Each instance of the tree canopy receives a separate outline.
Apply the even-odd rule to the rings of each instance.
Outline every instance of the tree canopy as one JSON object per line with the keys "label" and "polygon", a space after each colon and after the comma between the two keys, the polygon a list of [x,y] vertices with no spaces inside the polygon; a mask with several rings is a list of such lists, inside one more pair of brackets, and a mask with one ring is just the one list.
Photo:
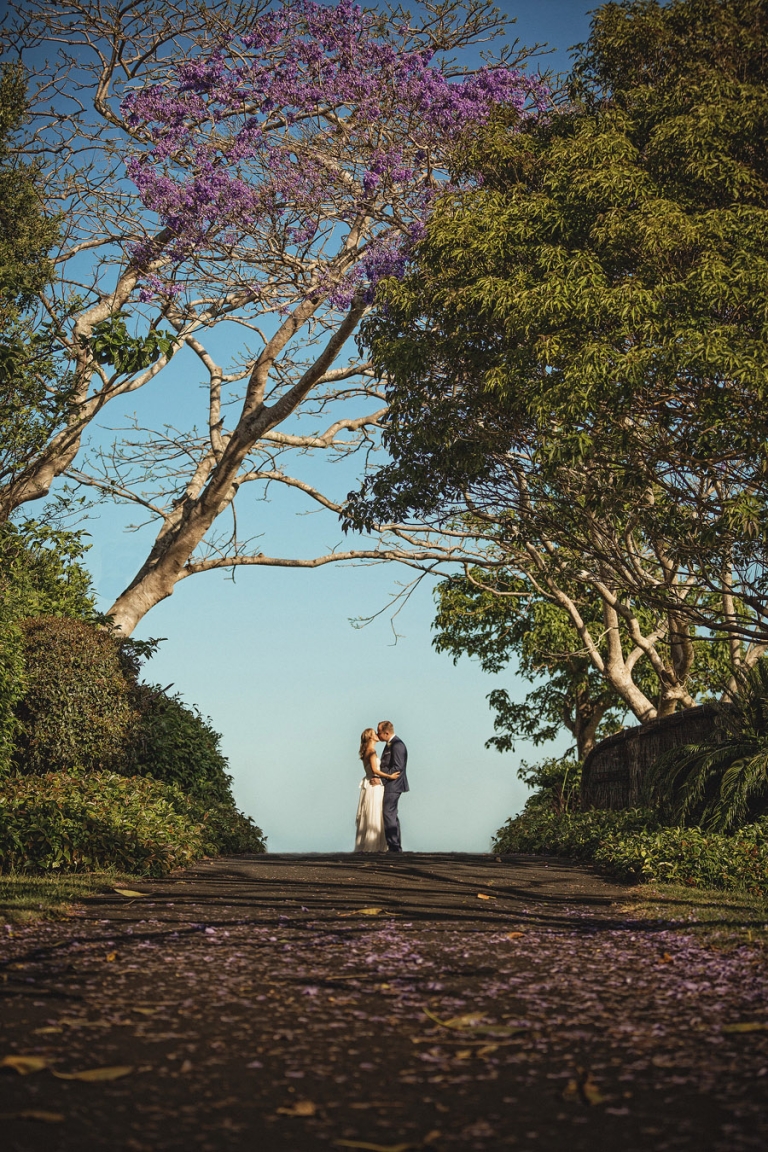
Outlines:
{"label": "tree canopy", "polygon": [[[693,672],[692,624],[730,636],[732,666],[756,660],[768,635],[764,593],[768,330],[768,166],[766,160],[768,15],[757,0],[628,0],[596,10],[590,37],[575,63],[568,103],[512,133],[504,112],[456,155],[457,172],[471,167],[482,175],[477,185],[444,193],[404,279],[384,283],[363,333],[386,384],[389,414],[384,438],[393,462],[372,473],[363,492],[351,495],[347,523],[363,525],[373,519],[419,517],[438,531],[462,529],[478,541],[489,573],[510,568],[569,611],[573,626],[587,643],[583,604],[567,592],[581,587],[585,603],[597,592],[604,602],[606,635],[626,625],[656,669],[668,702],[657,714],[694,702],[686,686]],[[626,700],[642,720],[655,716],[627,686]],[[653,612],[651,635],[639,625],[638,604]],[[670,644],[670,660],[652,651],[654,634]]]}
{"label": "tree canopy", "polygon": [[[374,542],[317,557],[275,557],[240,532],[233,504],[239,494],[275,487],[336,512],[339,498],[310,484],[290,462],[313,451],[338,459],[375,444],[384,405],[368,359],[349,354],[350,342],[381,278],[399,272],[450,172],[450,158],[458,140],[489,121],[499,103],[516,110],[520,123],[547,102],[546,87],[519,67],[526,53],[509,44],[481,66],[460,63],[463,51],[502,36],[506,21],[487,0],[441,0],[408,14],[366,12],[345,0],[327,6],[310,2],[242,6],[237,0],[146,2],[110,9],[92,0],[17,0],[2,35],[27,58],[45,45],[55,57],[38,75],[24,147],[39,156],[48,195],[64,207],[55,297],[70,308],[57,334],[73,374],[73,397],[66,421],[21,475],[0,488],[0,505],[7,511],[47,494],[58,477],[67,475],[95,498],[132,504],[157,525],[146,559],[109,611],[125,635],[186,576],[244,565],[316,566],[348,558],[388,559],[397,552]],[[171,427],[123,426],[112,443],[83,452],[90,424],[111,403],[152,384],[176,360],[192,384]],[[196,419],[192,411],[202,376],[204,406]]]}
{"label": "tree canopy", "polygon": [[[435,647],[453,656],[455,662],[462,654],[479,660],[484,672],[503,673],[510,667],[533,687],[522,700],[515,699],[507,688],[495,688],[489,695],[496,733],[487,743],[501,751],[513,750],[516,740],[527,739],[538,745],[554,740],[564,730],[570,734],[577,759],[582,760],[600,739],[621,727],[629,712],[628,704],[604,673],[599,671],[576,631],[569,613],[549,598],[535,593],[527,580],[510,573],[498,574],[491,587],[483,570],[470,570],[466,576],[449,578],[438,584]],[[685,686],[697,704],[724,691],[731,674],[727,643],[691,635],[694,658]],[[635,685],[649,699],[661,697],[656,671],[645,653],[637,649],[629,629],[622,624],[619,639],[624,660],[630,665]],[[608,637],[601,633],[604,617],[599,595],[590,602],[582,596],[584,621],[596,636],[605,661],[608,657]],[[640,611],[640,624],[650,633],[653,612]],[[660,641],[659,650],[669,659]]]}

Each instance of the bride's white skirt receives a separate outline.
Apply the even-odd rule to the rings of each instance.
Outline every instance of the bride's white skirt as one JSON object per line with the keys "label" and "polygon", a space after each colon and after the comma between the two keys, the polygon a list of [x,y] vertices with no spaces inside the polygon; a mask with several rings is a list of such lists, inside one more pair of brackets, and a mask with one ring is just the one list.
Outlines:
{"label": "bride's white skirt", "polygon": [[355,852],[387,852],[387,847],[383,823],[383,799],[384,789],[381,784],[373,784],[365,777],[360,784],[360,795],[357,812],[355,848]]}

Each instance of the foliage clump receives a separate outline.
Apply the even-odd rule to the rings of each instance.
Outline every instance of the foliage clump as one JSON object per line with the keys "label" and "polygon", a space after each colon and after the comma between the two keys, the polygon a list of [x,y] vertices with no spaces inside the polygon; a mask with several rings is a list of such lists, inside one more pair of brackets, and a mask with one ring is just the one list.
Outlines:
{"label": "foliage clump", "polygon": [[7,779],[0,790],[0,871],[89,871],[113,867],[140,875],[161,876],[207,855],[265,851],[264,836],[251,819],[235,811],[233,805],[220,802],[208,804],[185,795],[179,788],[150,779],[107,772],[76,774],[56,772],[38,776],[15,776]]}
{"label": "foliage clump", "polygon": [[643,809],[557,812],[543,807],[527,807],[523,814],[509,820],[496,834],[492,847],[495,853],[529,853],[559,855],[592,863],[606,875],[629,882],[671,882],[700,887],[764,892],[768,883],[768,820],[763,819],[743,827],[731,835],[703,831],[699,828],[662,827],[655,811]]}
{"label": "foliage clump", "polygon": [[719,710],[716,726],[710,737],[699,743],[677,747],[662,757],[651,773],[650,793],[671,822],[683,824],[700,824],[707,829],[726,832],[768,814],[768,660],[761,658],[756,665],[741,675],[738,695]]}
{"label": "foliage clump", "polygon": [[178,786],[189,795],[222,803],[231,801],[231,779],[226,758],[220,750],[221,737],[198,711],[185,706],[178,695],[169,696],[156,686],[136,684],[132,692],[132,701],[137,717],[132,744],[125,758],[125,770],[140,776],[148,776]]}
{"label": "foliage clump", "polygon": [[598,810],[561,812],[541,807],[527,807],[522,814],[509,820],[497,831],[491,850],[497,853],[514,852],[561,855],[580,860],[593,861],[598,850],[614,835],[619,838],[658,829],[658,819],[651,809],[629,809],[620,811]]}
{"label": "foliage clump", "polygon": [[220,736],[199,712],[158,688],[139,683],[142,660],[153,653],[156,643],[124,640],[96,616],[89,575],[82,564],[83,537],[29,521],[21,525],[0,524],[0,776],[0,870],[85,870],[110,866],[153,875],[187,864],[202,855],[265,851],[264,836],[252,820],[236,810]]}
{"label": "foliage clump", "polygon": [[108,630],[98,628],[82,620],[48,616],[25,620],[22,625],[24,641],[25,690],[18,709],[20,732],[16,752],[16,763],[24,772],[45,773],[80,768],[87,771],[111,768],[120,763],[137,717],[131,702],[129,688],[119,659],[119,643]]}
{"label": "foliage clump", "polygon": [[86,547],[81,534],[29,520],[20,524],[0,523],[0,776],[8,772],[16,755],[16,743],[19,732],[18,706],[25,692],[25,644],[22,621],[36,616],[62,617],[90,621],[96,617],[90,577],[82,562]]}
{"label": "foliage clump", "polygon": [[28,871],[67,870],[92,870],[113,866],[138,874],[159,876],[189,864],[204,854],[206,841],[204,827],[184,810],[184,798],[158,782],[106,773],[75,775],[58,772],[39,776],[17,776],[5,781],[0,796],[0,867],[4,870]]}
{"label": "foliage clump", "polygon": [[[56,323],[48,316],[35,324],[36,296],[49,286],[55,268],[48,255],[58,238],[60,221],[41,208],[44,183],[38,163],[22,163],[14,140],[27,117],[26,74],[20,62],[0,63],[0,489],[11,487],[60,426],[71,398],[71,384],[67,365],[56,351]],[[10,507],[0,495],[0,520],[5,520]]]}

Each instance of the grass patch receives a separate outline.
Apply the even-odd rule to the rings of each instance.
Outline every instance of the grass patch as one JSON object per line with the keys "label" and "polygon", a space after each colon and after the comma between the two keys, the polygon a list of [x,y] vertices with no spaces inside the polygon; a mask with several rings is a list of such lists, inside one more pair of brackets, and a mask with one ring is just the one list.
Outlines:
{"label": "grass patch", "polygon": [[685,885],[652,883],[634,890],[627,903],[621,906],[621,911],[643,919],[655,921],[667,929],[680,931],[720,948],[729,949],[747,944],[768,949],[768,900],[767,896],[740,891],[696,888]]}
{"label": "grass patch", "polygon": [[53,920],[65,918],[71,911],[72,904],[98,893],[109,891],[116,886],[135,887],[141,879],[122,872],[112,871],[99,873],[32,875],[12,872],[0,874],[0,924],[23,924],[45,919]]}

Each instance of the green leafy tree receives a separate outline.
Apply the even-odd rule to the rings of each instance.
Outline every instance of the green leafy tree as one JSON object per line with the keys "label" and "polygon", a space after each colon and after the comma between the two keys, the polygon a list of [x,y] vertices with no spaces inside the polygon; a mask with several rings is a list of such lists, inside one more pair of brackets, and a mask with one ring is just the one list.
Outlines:
{"label": "green leafy tree", "polygon": [[579,761],[587,755],[604,729],[611,731],[619,727],[627,708],[596,670],[582,648],[567,615],[555,605],[533,594],[521,579],[510,576],[489,589],[479,571],[462,578],[451,578],[438,585],[438,610],[434,624],[437,634],[434,643],[438,651],[447,652],[456,660],[463,655],[478,658],[485,673],[500,673],[514,660],[515,670],[526,682],[538,685],[520,702],[512,700],[507,689],[495,689],[487,698],[496,715],[494,725],[497,734],[486,743],[502,751],[513,750],[516,738],[530,739],[536,746],[552,741],[566,728],[574,740]]}
{"label": "green leafy tree", "polygon": [[[467,191],[446,193],[406,278],[388,282],[364,334],[387,385],[390,414],[385,438],[392,458],[349,503],[348,519],[357,526],[415,515],[436,530],[455,530],[467,513],[490,572],[500,565],[530,580],[567,610],[595,666],[642,721],[692,704],[693,624],[728,637],[733,671],[757,660],[768,636],[765,593],[767,404],[768,168],[764,143],[768,126],[768,12],[760,0],[628,0],[596,10],[590,38],[576,63],[569,103],[557,113],[510,132],[514,116],[501,109],[497,122],[457,159],[457,167],[482,171],[482,183]],[[620,657],[618,635],[626,626],[658,675],[659,705],[638,690]],[[614,669],[608,667],[584,618],[585,602],[602,597],[605,635],[616,638]],[[639,609],[654,615],[650,633],[640,627]],[[567,594],[578,585],[588,591],[581,602]]]}
{"label": "green leafy tree", "polygon": [[58,220],[45,211],[41,175],[36,164],[22,162],[14,149],[14,137],[24,122],[26,113],[26,78],[23,68],[15,63],[0,64],[0,486],[12,482],[38,453],[65,417],[69,396],[67,365],[55,350],[56,323],[50,318],[35,317],[36,299],[52,279],[53,265],[47,254],[58,238]]}
{"label": "green leafy tree", "polygon": [[[450,653],[456,661],[462,654],[477,658],[485,672],[500,673],[511,664],[518,675],[537,686],[521,701],[514,701],[506,689],[496,689],[487,697],[495,713],[496,735],[487,742],[501,751],[512,750],[516,738],[530,739],[536,746],[553,740],[565,729],[573,738],[576,757],[579,762],[590,752],[597,740],[619,728],[629,713],[625,702],[595,666],[573,626],[570,616],[556,603],[536,593],[526,581],[510,573],[495,574],[492,580],[479,568],[464,577],[452,577],[438,585],[438,611],[435,621],[437,650]],[[692,642],[695,654],[687,686],[693,698],[701,703],[726,686],[730,673],[728,645],[724,640],[697,636],[693,631]],[[633,674],[638,687],[650,696],[656,687],[656,673],[645,656],[637,648],[626,626],[620,630],[619,641],[626,660],[635,652]],[[599,596],[584,604],[582,614],[586,624],[597,633],[604,619]],[[650,612],[640,612],[640,623],[648,630]],[[607,660],[607,640],[603,636],[598,642]]]}

